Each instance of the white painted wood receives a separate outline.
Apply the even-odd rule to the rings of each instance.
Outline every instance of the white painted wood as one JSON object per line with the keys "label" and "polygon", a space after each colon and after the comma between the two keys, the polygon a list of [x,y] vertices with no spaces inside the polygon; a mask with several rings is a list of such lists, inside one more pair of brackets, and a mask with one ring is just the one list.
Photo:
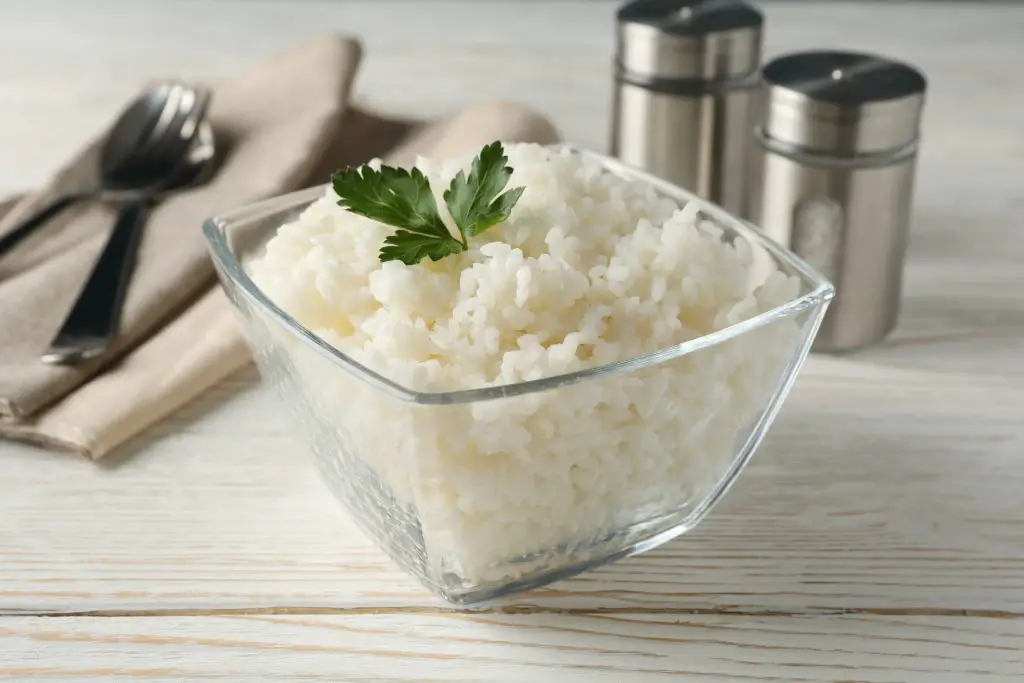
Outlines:
{"label": "white painted wood", "polygon": [[[667,547],[523,598],[523,603],[588,608],[639,606],[804,611],[874,608],[1024,610],[1024,470],[1020,466],[1024,393],[996,385],[976,387],[974,377],[901,373],[849,361],[814,361],[763,449],[723,503],[699,529]],[[288,435],[270,393],[248,390],[256,377],[248,372],[176,416],[130,447],[125,463],[101,468],[55,455],[7,446],[0,511],[0,609],[21,610],[133,609],[183,607],[435,605],[354,530],[318,481],[301,444]]]}
{"label": "white painted wood", "polygon": [[651,614],[601,615],[363,615],[355,616],[270,616],[174,618],[22,618],[0,621],[0,680],[65,681],[276,681],[348,683],[506,683],[528,681],[570,683],[619,683],[623,681],[837,683],[989,683],[1018,681],[1024,670],[1019,644],[1024,637],[1022,620],[935,617],[728,617]]}
{"label": "white painted wood", "polygon": [[[836,44],[881,51],[922,65],[931,80],[901,327],[889,342],[854,357],[812,360],[761,453],[705,525],[664,548],[518,600],[524,610],[617,610],[616,618],[550,614],[459,617],[446,612],[355,531],[317,480],[303,449],[250,369],[126,447],[120,459],[97,466],[18,445],[0,443],[0,679],[117,680],[121,675],[163,680],[602,681],[643,680],[786,681],[1004,681],[1024,679],[1024,331],[1023,136],[1024,76],[1019,68],[1024,6],[827,3],[769,4],[768,52]],[[367,99],[392,109],[439,113],[488,96],[521,99],[551,114],[569,139],[602,150],[606,139],[613,2],[320,2],[3,0],[0,14],[0,192],[35,186],[109,117],[141,82],[154,75],[217,76],[332,27],[362,34],[368,49],[358,88]],[[338,615],[277,620],[172,615],[158,610],[225,610],[338,611]],[[129,617],[16,617],[93,610]]]}

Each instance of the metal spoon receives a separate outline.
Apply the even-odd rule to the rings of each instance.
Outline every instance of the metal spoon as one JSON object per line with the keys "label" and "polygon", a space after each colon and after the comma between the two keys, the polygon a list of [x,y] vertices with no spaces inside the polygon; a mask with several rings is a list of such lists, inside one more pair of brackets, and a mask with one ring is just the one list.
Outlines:
{"label": "metal spoon", "polygon": [[208,122],[200,121],[196,126],[184,159],[166,178],[164,183],[151,189],[150,193],[139,197],[122,208],[113,230],[88,279],[47,351],[41,357],[42,363],[72,365],[100,355],[115,338],[125,293],[134,267],[137,248],[142,229],[152,207],[160,198],[203,182],[212,168],[215,152],[213,132]]}
{"label": "metal spoon", "polygon": [[125,168],[136,164],[139,157],[148,153],[154,143],[164,139],[168,130],[180,108],[186,86],[175,82],[165,82],[143,93],[124,109],[111,128],[101,150],[99,182],[95,188],[58,197],[0,238],[0,257],[65,209],[80,201],[96,198],[117,199],[136,191],[150,182],[148,178],[125,172]]}

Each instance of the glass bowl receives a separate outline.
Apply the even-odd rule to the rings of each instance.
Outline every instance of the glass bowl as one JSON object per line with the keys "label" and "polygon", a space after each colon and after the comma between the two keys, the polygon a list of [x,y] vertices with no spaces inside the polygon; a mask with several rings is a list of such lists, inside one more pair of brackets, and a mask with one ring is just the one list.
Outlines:
{"label": "glass bowl", "polygon": [[734,482],[769,429],[805,359],[834,290],[822,275],[738,218],[680,188],[603,155],[571,149],[596,161],[607,171],[647,184],[679,203],[697,202],[704,223],[719,239],[749,244],[755,266],[748,292],[781,272],[792,292],[784,302],[701,337],[609,365],[516,384],[434,393],[413,391],[361,365],[300,325],[254,284],[246,269],[278,227],[293,220],[327,189],[318,187],[263,201],[208,220],[203,227],[220,280],[238,314],[263,377],[275,389],[313,453],[326,484],[359,525],[400,566],[449,603],[477,607],[658,546],[697,525]]}

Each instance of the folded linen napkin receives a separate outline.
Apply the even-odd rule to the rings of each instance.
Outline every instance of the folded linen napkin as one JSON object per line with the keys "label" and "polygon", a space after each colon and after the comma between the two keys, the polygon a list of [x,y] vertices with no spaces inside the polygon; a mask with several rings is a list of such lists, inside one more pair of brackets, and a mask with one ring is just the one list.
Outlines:
{"label": "folded linen napkin", "polygon": [[[485,102],[438,121],[389,118],[349,103],[350,88],[362,53],[357,40],[331,35],[264,63],[240,77],[216,86],[210,117],[219,141],[228,147],[212,183],[165,200],[153,213],[141,245],[135,275],[127,294],[119,341],[105,356],[75,369],[41,364],[38,358],[62,320],[112,225],[113,209],[97,204],[71,210],[0,260],[0,435],[69,450],[97,459],[250,361],[225,297],[213,286],[214,274],[202,240],[199,224],[208,216],[267,197],[326,182],[333,169],[379,157],[392,164],[410,163],[417,155],[439,157],[470,152],[493,140],[556,143],[558,134],[546,118],[521,105],[503,101]],[[0,235],[35,207],[68,188],[81,186],[95,167],[96,141],[61,171],[46,190],[7,204],[7,215],[0,215]]]}

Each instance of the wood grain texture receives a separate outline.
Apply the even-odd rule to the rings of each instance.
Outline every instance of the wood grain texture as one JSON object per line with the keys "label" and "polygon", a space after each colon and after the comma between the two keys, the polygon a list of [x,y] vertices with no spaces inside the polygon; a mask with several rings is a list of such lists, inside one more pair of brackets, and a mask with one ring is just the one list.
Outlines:
{"label": "wood grain texture", "polygon": [[[592,609],[614,607],[709,608],[743,612],[769,609],[796,612],[884,608],[1024,611],[1024,503],[1021,499],[1024,392],[998,385],[978,386],[976,377],[893,371],[852,361],[814,359],[765,446],[722,505],[696,531],[659,550],[529,595],[520,604]],[[358,534],[322,487],[301,446],[275,418],[274,397],[248,388],[256,381],[252,371],[233,380],[131,447],[138,452],[122,465],[102,469],[54,455],[25,452],[3,469],[5,494],[0,504],[0,539],[5,560],[0,570],[0,607],[9,611],[107,609],[435,605],[434,601]]]}
{"label": "wood grain texture", "polygon": [[[446,610],[356,532],[319,482],[303,448],[252,370],[241,373],[128,446],[119,458],[98,466],[15,444],[0,443],[0,679],[79,680],[604,681],[641,680],[945,682],[1024,680],[1024,308],[1022,209],[1024,74],[1019,68],[1024,6],[827,3],[769,4],[767,53],[830,45],[874,50],[917,63],[931,78],[901,326],[887,343],[851,357],[812,359],[761,452],[719,508],[694,533],[652,552],[516,600],[516,614],[457,615]],[[490,96],[518,99],[550,113],[570,140],[602,150],[606,143],[614,2],[468,3],[404,3],[374,2],[100,1],[4,0],[0,10],[0,192],[35,186],[102,124],[141,83],[154,76],[217,77],[330,28],[361,34],[368,49],[358,84],[364,98],[389,109],[441,113]]]}
{"label": "wood grain texture", "polygon": [[566,683],[617,683],[625,681],[828,683],[894,683],[917,681],[932,683],[1011,683],[1024,673],[1019,644],[1024,635],[1024,622],[1017,620],[935,617],[725,617],[642,615],[364,615],[356,617],[264,616],[141,619],[17,618],[0,622],[0,680],[66,681],[125,680],[162,681],[279,681],[347,683],[504,683],[539,680]]}

